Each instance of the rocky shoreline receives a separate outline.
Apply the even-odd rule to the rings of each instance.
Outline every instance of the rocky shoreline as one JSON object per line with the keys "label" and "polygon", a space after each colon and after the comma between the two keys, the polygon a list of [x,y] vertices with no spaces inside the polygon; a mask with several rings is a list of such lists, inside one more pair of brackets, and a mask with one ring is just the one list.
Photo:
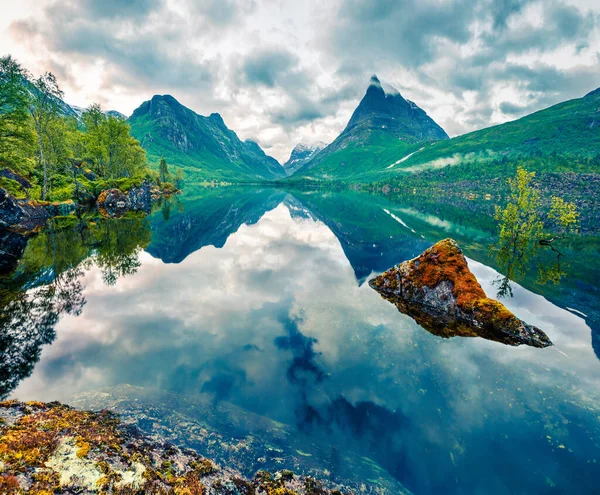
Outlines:
{"label": "rocky shoreline", "polygon": [[259,471],[250,479],[243,478],[235,469],[219,466],[190,449],[183,449],[159,438],[148,436],[135,427],[121,423],[117,416],[107,411],[94,412],[78,410],[59,403],[21,402],[10,400],[0,403],[0,493],[65,494],[69,493],[98,494],[146,494],[207,495],[211,494],[236,495],[264,494],[269,495],[351,495],[344,487],[331,487],[311,477],[297,475],[285,468],[276,472]]}

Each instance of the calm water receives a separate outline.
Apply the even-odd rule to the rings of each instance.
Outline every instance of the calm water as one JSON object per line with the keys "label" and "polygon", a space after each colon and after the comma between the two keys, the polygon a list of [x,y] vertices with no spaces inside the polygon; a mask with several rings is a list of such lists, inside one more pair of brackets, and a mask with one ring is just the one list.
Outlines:
{"label": "calm water", "polygon": [[[502,300],[518,317],[543,329],[556,345],[549,348],[511,347],[477,338],[442,339],[427,332],[368,287],[368,277],[416,255],[440,239],[453,236],[463,246],[471,268],[488,294],[494,298],[501,272],[489,252],[493,227],[490,217],[431,203],[346,193],[289,193],[273,190],[206,189],[167,204],[146,219],[132,218],[56,228],[30,240],[16,271],[3,281],[2,393],[21,399],[58,400],[93,407],[117,404],[130,411],[146,401],[155,419],[138,422],[144,428],[156,428],[161,419],[174,425],[197,421],[223,438],[254,438],[253,447],[238,455],[240,469],[287,467],[285,458],[299,469],[355,484],[361,478],[368,493],[385,486],[387,493],[597,493],[600,474],[600,376],[598,316],[600,312],[598,239],[585,239],[565,246],[567,274],[559,284],[535,284],[537,265],[512,284],[513,297]],[[188,434],[173,434],[177,441],[194,445]],[[209,452],[222,460],[232,458],[215,447]]]}

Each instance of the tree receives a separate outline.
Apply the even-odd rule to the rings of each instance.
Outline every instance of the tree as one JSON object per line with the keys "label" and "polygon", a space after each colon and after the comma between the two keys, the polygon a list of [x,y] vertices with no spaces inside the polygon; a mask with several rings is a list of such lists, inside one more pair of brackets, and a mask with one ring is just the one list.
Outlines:
{"label": "tree", "polygon": [[508,180],[510,193],[507,206],[503,209],[496,207],[495,219],[499,222],[499,243],[502,248],[509,250],[514,257],[522,257],[528,245],[532,239],[538,239],[542,234],[544,226],[540,216],[541,199],[539,191],[531,186],[531,182],[535,176],[535,172],[528,172],[519,166],[516,176]]}
{"label": "tree", "polygon": [[63,97],[63,93],[59,87],[55,77],[52,73],[48,72],[31,82],[32,86],[32,95],[29,110],[34,124],[37,140],[39,162],[43,170],[42,200],[45,200],[48,194],[49,172],[48,162],[45,151],[47,150],[47,143],[50,139],[50,130],[51,124],[59,115],[59,101]]}
{"label": "tree", "polygon": [[495,284],[499,287],[498,296],[512,295],[510,280],[526,272],[532,259],[537,256],[540,246],[548,246],[558,256],[551,264],[538,264],[538,282],[543,284],[550,280],[556,283],[565,275],[567,266],[562,261],[563,254],[551,244],[556,240],[564,238],[571,233],[576,233],[579,220],[579,215],[575,204],[553,196],[547,216],[548,222],[543,221],[543,204],[540,193],[532,184],[535,174],[518,167],[516,176],[508,180],[510,194],[505,208],[497,207],[495,215],[499,228],[499,238],[496,257],[506,276]]}
{"label": "tree", "polygon": [[145,152],[137,140],[130,135],[130,128],[126,121],[116,117],[105,115],[100,106],[95,104],[83,113],[83,118],[86,130],[84,139],[87,157],[93,165],[94,172],[99,176],[109,178],[132,177],[142,174],[145,170],[146,164],[146,157]]}
{"label": "tree", "polygon": [[162,156],[159,165],[159,176],[162,183],[163,183],[167,182],[170,176],[168,169],[167,163],[164,157],[165,156]]}
{"label": "tree", "polygon": [[29,162],[35,140],[31,121],[28,111],[29,94],[24,83],[28,77],[27,72],[10,56],[0,57],[0,162],[21,173],[30,171]]}

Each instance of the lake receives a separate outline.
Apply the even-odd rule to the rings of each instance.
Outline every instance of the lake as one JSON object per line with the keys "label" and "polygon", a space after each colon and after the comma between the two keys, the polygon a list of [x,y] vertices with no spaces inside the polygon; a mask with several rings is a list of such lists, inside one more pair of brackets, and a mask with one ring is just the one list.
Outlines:
{"label": "lake", "polygon": [[494,241],[493,202],[482,199],[455,205],[437,198],[396,197],[353,192],[294,191],[228,187],[196,189],[163,204],[149,217],[60,221],[29,241],[14,271],[0,280],[2,311],[0,394],[25,400],[60,401],[87,408],[111,407],[147,432],[158,433],[251,475],[258,469],[291,469],[345,482],[367,493],[463,494],[546,493],[596,493],[600,471],[600,238],[588,235],[563,243],[559,282],[540,283],[540,274],[555,263],[554,254],[543,251],[526,269],[511,274],[511,295],[501,300],[516,316],[542,329],[555,345],[547,348],[514,347],[480,338],[441,338],[428,332],[369,287],[369,278],[415,256],[439,240],[452,236],[464,250],[469,266],[488,295],[495,298],[505,270],[489,250]]}

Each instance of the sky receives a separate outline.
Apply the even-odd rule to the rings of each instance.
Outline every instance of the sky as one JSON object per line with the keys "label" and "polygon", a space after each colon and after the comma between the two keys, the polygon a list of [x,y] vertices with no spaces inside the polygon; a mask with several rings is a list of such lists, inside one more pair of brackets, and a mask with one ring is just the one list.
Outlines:
{"label": "sky", "polygon": [[51,70],[57,77],[68,103],[84,107],[94,102],[129,115],[144,101],[156,94],[169,94],[202,115],[218,112],[241,139],[253,139],[278,160],[285,161],[296,143],[330,142],[342,131],[365,91],[372,73],[398,89],[404,97],[417,103],[452,136],[511,120],[559,102],[581,96],[600,86],[600,2],[594,0],[129,0],[0,0],[0,55],[11,54],[35,75]]}

